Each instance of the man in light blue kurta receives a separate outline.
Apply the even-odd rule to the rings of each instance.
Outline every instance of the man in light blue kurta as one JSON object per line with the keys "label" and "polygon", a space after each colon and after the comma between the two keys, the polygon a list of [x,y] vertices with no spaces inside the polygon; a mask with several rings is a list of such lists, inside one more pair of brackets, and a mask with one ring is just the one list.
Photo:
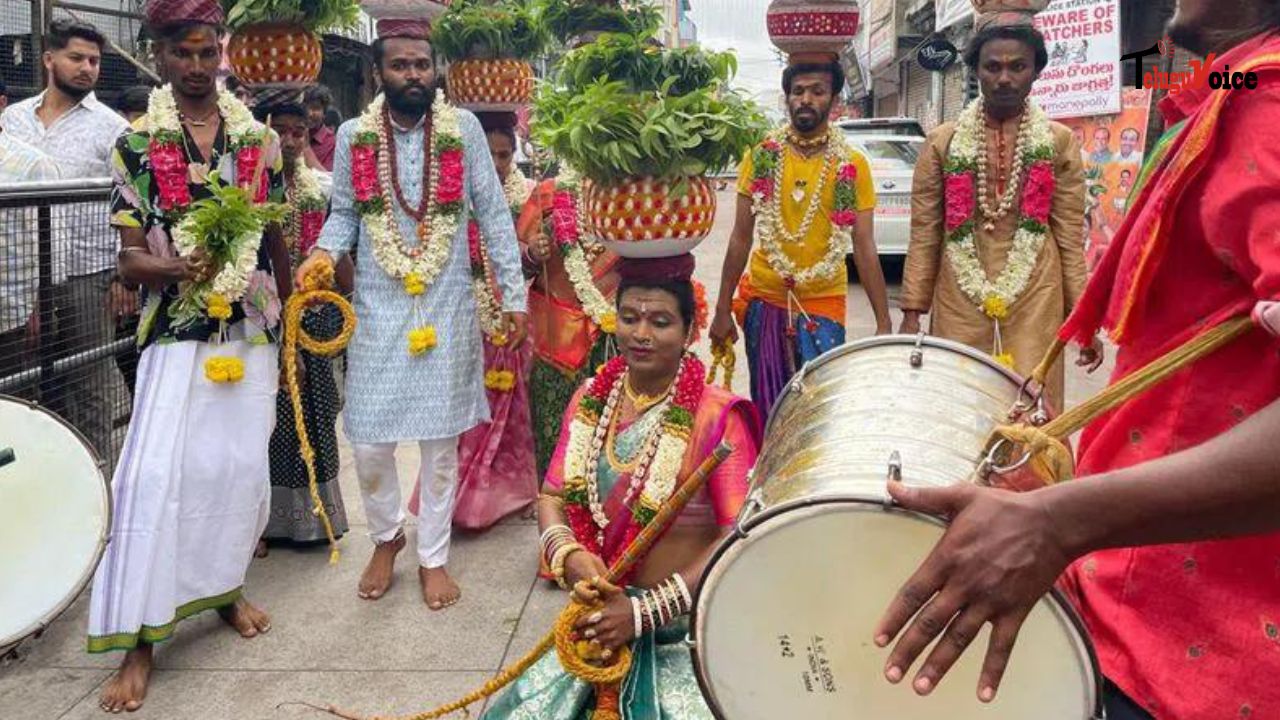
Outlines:
{"label": "man in light blue kurta", "polygon": [[[361,580],[358,594],[365,599],[379,599],[391,585],[395,556],[404,546],[404,512],[394,454],[397,442],[418,441],[422,454],[420,478],[422,500],[418,520],[418,556],[424,599],[433,610],[452,605],[461,593],[445,571],[457,480],[457,436],[490,418],[485,392],[482,342],[472,290],[465,220],[459,223],[445,267],[416,300],[407,293],[402,280],[387,273],[375,258],[368,228],[357,211],[351,174],[352,148],[360,119],[344,123],[337,136],[331,213],[314,252],[300,272],[306,272],[313,260],[331,261],[358,249],[355,302],[357,328],[349,349],[344,426],[352,447],[375,552]],[[383,31],[374,49],[392,128],[390,146],[378,152],[394,151],[401,193],[388,189],[396,222],[407,246],[419,245],[417,223],[400,203],[418,204],[430,173],[423,157],[435,86],[430,48],[416,24],[400,25],[393,36]],[[455,110],[464,150],[464,204],[480,226],[499,287],[512,343],[524,339],[526,293],[512,219],[478,120],[470,112]],[[409,354],[407,335],[425,322],[435,328],[438,343],[422,355]]]}

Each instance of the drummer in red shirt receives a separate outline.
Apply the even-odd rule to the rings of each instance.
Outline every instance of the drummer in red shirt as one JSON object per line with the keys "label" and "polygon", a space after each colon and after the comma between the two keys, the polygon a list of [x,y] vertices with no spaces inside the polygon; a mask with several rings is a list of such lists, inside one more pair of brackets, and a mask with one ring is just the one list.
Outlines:
{"label": "drummer in red shirt", "polygon": [[[1168,32],[1178,44],[1208,59],[1212,71],[1256,74],[1256,89],[1215,90],[1206,83],[1171,95],[1159,105],[1171,132],[1109,251],[1060,337],[1086,342],[1101,325],[1120,347],[1114,379],[1120,378],[1230,317],[1252,313],[1256,328],[1090,425],[1081,441],[1076,481],[1021,495],[965,485],[941,489],[909,489],[891,482],[890,491],[901,506],[952,518],[944,538],[894,599],[874,636],[885,648],[897,638],[884,669],[891,683],[908,677],[917,658],[925,657],[910,680],[916,693],[929,694],[986,623],[994,626],[977,692],[980,700],[993,700],[1023,619],[1060,576],[1087,624],[1107,680],[1108,719],[1280,718],[1280,121],[1280,5],[1272,0],[1181,0]],[[941,634],[944,639],[928,654],[923,651]]]}

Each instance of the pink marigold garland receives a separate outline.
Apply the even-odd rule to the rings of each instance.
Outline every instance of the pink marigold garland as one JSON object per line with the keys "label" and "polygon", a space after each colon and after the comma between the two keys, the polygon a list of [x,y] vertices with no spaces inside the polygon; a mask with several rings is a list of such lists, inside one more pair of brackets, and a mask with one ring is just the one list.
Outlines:
{"label": "pink marigold garland", "polygon": [[246,142],[235,150],[235,162],[237,185],[242,189],[247,190],[254,189],[253,203],[264,203],[267,199],[269,190],[265,167],[261,167],[263,148],[260,142]]}
{"label": "pink marigold garland", "polygon": [[461,204],[464,184],[464,174],[463,153],[460,139],[442,136],[439,140],[440,147],[436,149],[439,177],[437,187],[437,202],[443,212],[455,212]]}
{"label": "pink marigold garland", "polygon": [[305,258],[315,246],[321,233],[326,217],[325,210],[303,210],[300,215],[300,225],[298,249],[299,254]]}
{"label": "pink marigold garland", "polygon": [[856,196],[856,185],[858,174],[857,166],[850,162],[842,164],[837,171],[833,212],[831,216],[831,222],[838,227],[849,228],[855,224],[857,219]]}
{"label": "pink marigold garland", "polygon": [[973,222],[976,205],[975,182],[974,172],[947,173],[944,182],[945,216],[945,226],[947,233],[953,234],[964,229]]}
{"label": "pink marigold garland", "polygon": [[383,194],[378,177],[378,151],[379,139],[376,133],[366,131],[358,134],[351,146],[351,174],[356,210],[361,216],[383,212]]}
{"label": "pink marigold garland", "polygon": [[1025,220],[1033,221],[1042,225],[1047,225],[1052,205],[1053,196],[1056,186],[1056,179],[1052,164],[1046,161],[1040,161],[1033,164],[1027,172],[1026,186],[1023,193],[1021,211]]}
{"label": "pink marigold garland", "polygon": [[148,158],[151,164],[153,176],[157,183],[159,209],[166,213],[186,208],[192,201],[188,184],[189,177],[187,163],[184,151],[180,143],[160,134],[152,138],[148,148]]}

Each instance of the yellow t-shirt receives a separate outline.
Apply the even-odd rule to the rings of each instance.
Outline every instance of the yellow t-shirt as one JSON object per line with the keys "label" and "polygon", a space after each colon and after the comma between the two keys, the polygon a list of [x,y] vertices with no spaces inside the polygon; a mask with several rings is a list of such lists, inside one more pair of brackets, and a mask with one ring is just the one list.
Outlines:
{"label": "yellow t-shirt", "polygon": [[[782,184],[777,190],[781,198],[781,219],[788,232],[796,232],[800,226],[808,205],[808,196],[797,202],[792,195],[798,183],[803,181],[807,188],[817,187],[818,176],[825,164],[825,154],[820,153],[807,158],[795,152],[789,145],[784,145]],[[835,204],[836,168],[827,177],[819,200],[821,204],[808,235],[802,242],[793,244],[782,243],[783,251],[801,269],[817,263],[826,255],[833,228],[829,218]],[[748,271],[751,284],[760,291],[781,295],[786,291],[781,277],[769,264],[761,248],[757,245],[751,254]],[[873,211],[876,205],[876,195],[869,164],[861,152],[851,150],[849,160],[857,169],[855,208],[859,213]],[[847,291],[847,272],[843,264],[838,274],[828,283],[805,285],[794,288],[799,299],[844,295]],[[753,179],[752,151],[748,149],[740,166],[737,189],[740,195],[750,198]]]}

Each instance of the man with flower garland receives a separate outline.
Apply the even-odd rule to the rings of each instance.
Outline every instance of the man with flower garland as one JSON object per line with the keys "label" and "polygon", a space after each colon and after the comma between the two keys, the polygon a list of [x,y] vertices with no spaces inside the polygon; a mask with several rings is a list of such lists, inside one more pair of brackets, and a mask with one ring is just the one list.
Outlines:
{"label": "man with flower garland", "polygon": [[[220,63],[223,11],[217,0],[150,0],[145,13],[168,83],[151,95],[147,114],[117,142],[111,166],[116,183],[110,222],[120,230],[119,272],[126,281],[144,286],[138,341],[141,348],[133,417],[113,482],[112,539],[95,575],[90,611],[88,648],[90,652],[127,651],[122,664],[101,693],[100,706],[111,713],[139,709],[147,692],[154,644],[172,637],[177,621],[211,608],[244,637],[254,637],[270,630],[270,618],[243,598],[243,584],[254,546],[266,522],[269,487],[268,441],[274,424],[278,363],[276,340],[282,297],[289,290],[288,259],[277,228],[267,229],[251,205],[283,200],[280,150],[275,136],[234,96],[217,90],[214,80]],[[214,248],[205,230],[209,215],[247,229]]]}
{"label": "man with flower garland", "polygon": [[[1080,149],[1069,127],[1050,121],[1029,96],[1032,84],[1049,61],[1044,39],[1026,13],[983,14],[983,25],[966,49],[965,61],[978,75],[982,95],[968,106],[955,123],[945,123],[929,134],[917,164],[912,191],[912,227],[900,302],[904,315],[901,333],[919,333],[921,315],[931,314],[931,334],[984,350],[1025,376],[1030,373],[1052,343],[1056,329],[1079,298],[1086,279],[1082,237],[1084,225],[1084,174]],[[1064,371],[1060,361],[1046,380],[1047,398],[1060,408],[1063,397]],[[1079,364],[1096,369],[1102,362],[1102,345],[1096,342],[1081,354]]]}
{"label": "man with flower garland", "polygon": [[508,346],[519,347],[526,335],[526,293],[512,218],[479,121],[471,113],[452,107],[437,90],[426,22],[382,20],[373,50],[382,92],[361,117],[343,124],[338,133],[331,213],[316,248],[298,270],[299,278],[359,247],[363,254],[357,267],[355,305],[358,324],[348,354],[345,430],[351,443],[375,551],[357,587],[360,598],[379,600],[392,585],[395,557],[406,544],[403,528],[405,516],[394,451],[400,441],[418,442],[421,452],[417,555],[423,599],[433,611],[455,604],[462,594],[446,570],[459,469],[458,436],[490,418],[484,380],[484,356],[469,262],[467,217],[476,219],[499,288]]}
{"label": "man with flower garland", "polygon": [[1056,580],[1073,600],[1093,640],[1105,685],[1106,718],[1120,720],[1280,717],[1280,614],[1277,610],[1277,574],[1280,564],[1280,352],[1280,123],[1280,5],[1272,0],[1180,0],[1167,32],[1180,46],[1205,59],[1205,71],[1257,75],[1256,90],[1185,89],[1160,101],[1167,130],[1148,154],[1125,220],[1058,338],[1087,345],[1103,327],[1119,348],[1113,380],[1134,378],[1146,365],[1231,320],[1242,323],[1235,339],[1096,420],[1082,432],[1075,480],[1021,495],[960,483],[936,490],[888,484],[895,499],[908,509],[950,517],[947,533],[895,598],[872,637],[883,647],[900,636],[884,667],[890,682],[909,680],[917,693],[932,693],[963,652],[987,652],[976,693],[983,701],[996,698],[1006,666],[1019,662],[1017,635],[1024,618]]}
{"label": "man with flower garland", "polygon": [[709,333],[714,346],[722,347],[738,340],[733,315],[744,329],[753,400],[766,415],[793,374],[808,361],[845,342],[847,283],[846,254],[853,252],[858,273],[875,314],[877,335],[891,332],[886,286],[873,235],[876,198],[869,164],[862,154],[852,150],[828,123],[832,103],[843,89],[845,78],[838,62],[820,57],[792,56],[792,64],[783,72],[782,85],[787,97],[790,124],[747,152],[739,171],[737,213],[725,260],[715,315]]}
{"label": "man with flower garland", "polygon": [[893,497],[909,509],[950,517],[946,535],[894,599],[873,637],[883,647],[902,634],[884,666],[892,683],[909,678],[916,692],[931,693],[960,655],[988,624],[991,628],[984,661],[977,697],[995,699],[1006,666],[1020,661],[1015,643],[1021,622],[1056,579],[1074,602],[1092,639],[1106,684],[1106,718],[1124,720],[1280,717],[1280,624],[1276,588],[1280,554],[1280,351],[1280,123],[1280,5],[1271,0],[1180,0],[1168,35],[1204,62],[1204,72],[1257,76],[1254,91],[1187,87],[1159,102],[1168,129],[1152,149],[1133,191],[1129,212],[1058,338],[1085,345],[1104,327],[1119,349],[1113,380],[1135,378],[1149,363],[1232,323],[1240,335],[1087,426],[1082,434],[1075,480],[1024,494],[968,486],[932,489],[890,486]]}

